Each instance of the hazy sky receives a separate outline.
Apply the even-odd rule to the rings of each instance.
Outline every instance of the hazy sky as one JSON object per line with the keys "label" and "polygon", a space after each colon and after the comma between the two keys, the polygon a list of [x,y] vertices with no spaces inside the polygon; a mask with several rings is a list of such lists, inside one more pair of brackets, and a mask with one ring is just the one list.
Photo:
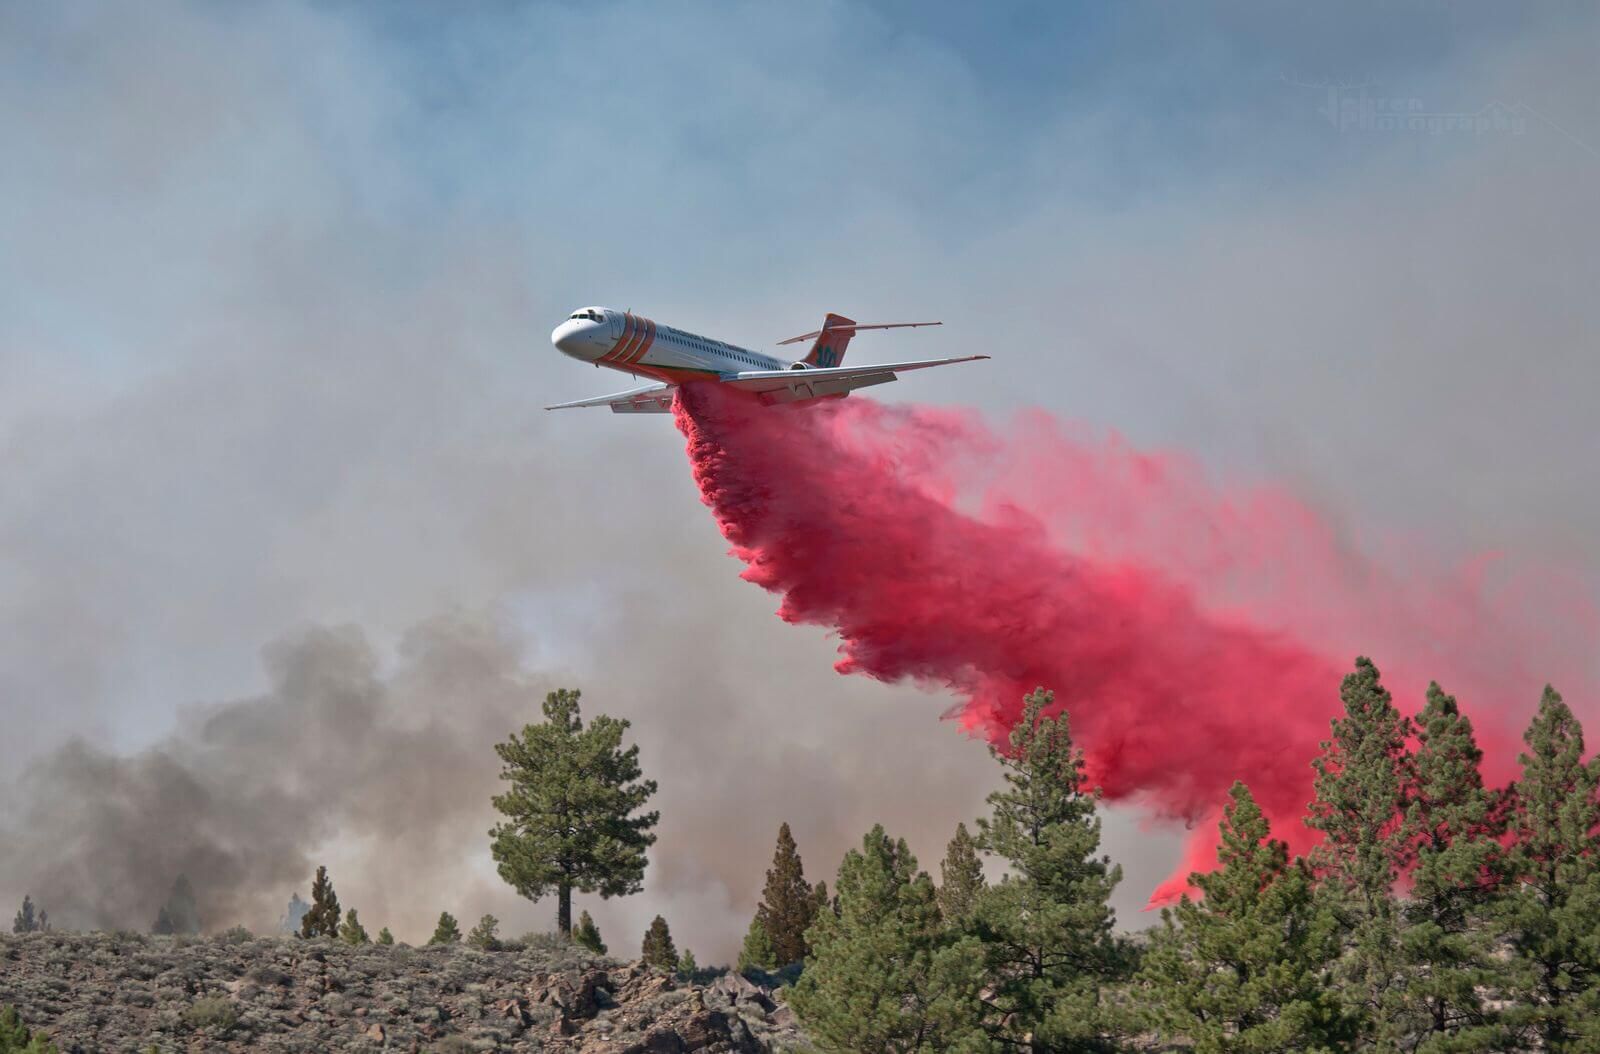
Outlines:
{"label": "hazy sky", "polygon": [[[549,905],[520,905],[487,863],[489,750],[556,682],[583,686],[589,706],[630,718],[660,792],[661,842],[643,896],[594,908],[614,947],[628,950],[657,910],[702,958],[730,957],[751,910],[780,820],[792,822],[812,875],[831,876],[843,847],[880,819],[933,867],[956,820],[978,814],[995,775],[983,749],[937,718],[951,700],[833,674],[833,643],[773,619],[773,599],[742,583],[693,487],[670,419],[540,411],[540,405],[631,386],[554,353],[548,330],[577,305],[606,303],[756,347],[814,327],[827,309],[865,320],[942,317],[944,328],[860,338],[853,358],[990,353],[991,363],[915,375],[875,397],[972,404],[1000,419],[1029,406],[1191,453],[1220,474],[1277,481],[1315,503],[1355,538],[1406,534],[1448,555],[1492,550],[1551,564],[1596,587],[1600,434],[1592,422],[1600,315],[1600,18],[1591,6],[1430,2],[1406,5],[700,4],[357,5],[353,4],[0,4],[0,723],[0,779],[17,780],[0,850],[0,904],[48,876],[84,920],[141,923],[175,867],[212,871],[212,904],[270,922],[306,861],[329,859],[343,900],[416,939],[442,906],[467,919],[491,909],[515,929],[547,924]],[[1175,839],[1114,816],[1108,849],[1128,865],[1124,921],[1174,860]],[[96,900],[86,861],[112,852],[94,832],[160,829],[128,895]],[[423,786],[409,840],[379,790]],[[1431,131],[1387,128],[1389,113],[1431,119]],[[343,735],[348,765],[319,753]]]}

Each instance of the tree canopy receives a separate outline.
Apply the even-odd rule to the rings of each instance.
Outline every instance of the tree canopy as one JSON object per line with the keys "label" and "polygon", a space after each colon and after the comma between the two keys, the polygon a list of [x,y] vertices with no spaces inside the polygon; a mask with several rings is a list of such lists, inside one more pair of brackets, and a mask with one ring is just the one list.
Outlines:
{"label": "tree canopy", "polygon": [[501,778],[510,786],[492,802],[505,819],[489,832],[500,875],[522,895],[535,900],[554,892],[558,898],[557,927],[562,936],[571,936],[571,898],[573,890],[610,897],[639,892],[659,813],[641,811],[657,789],[655,781],[642,779],[637,746],[621,746],[630,723],[600,714],[586,726],[581,718],[578,691],[563,689],[549,693],[543,705],[545,722],[529,725],[495,748],[503,763]]}

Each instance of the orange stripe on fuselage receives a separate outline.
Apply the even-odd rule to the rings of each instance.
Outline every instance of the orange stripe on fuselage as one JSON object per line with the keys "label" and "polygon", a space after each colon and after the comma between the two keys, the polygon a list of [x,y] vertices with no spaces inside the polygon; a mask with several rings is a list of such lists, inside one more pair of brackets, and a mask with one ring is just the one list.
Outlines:
{"label": "orange stripe on fuselage", "polygon": [[644,336],[637,348],[631,355],[624,359],[625,363],[631,365],[639,362],[652,346],[657,332],[656,325],[652,320],[644,319],[645,327]]}
{"label": "orange stripe on fuselage", "polygon": [[631,347],[634,339],[638,333],[637,319],[629,313],[625,313],[625,323],[622,335],[612,349],[596,361],[609,364],[618,361]]}

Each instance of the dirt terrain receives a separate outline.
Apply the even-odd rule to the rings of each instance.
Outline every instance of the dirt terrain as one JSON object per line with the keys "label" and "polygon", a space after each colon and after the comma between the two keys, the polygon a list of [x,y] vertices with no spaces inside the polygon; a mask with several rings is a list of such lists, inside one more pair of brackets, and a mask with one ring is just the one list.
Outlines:
{"label": "dirt terrain", "polygon": [[0,1005],[14,1005],[27,1025],[48,1035],[63,1051],[261,1051],[308,1052],[391,1049],[407,1051],[540,1051],[555,1054],[668,1054],[693,1051],[751,1054],[806,1049],[780,993],[735,975],[702,973],[692,983],[644,966],[595,957],[578,947],[551,939],[535,939],[525,947],[489,952],[459,946],[358,946],[288,937],[255,938],[237,931],[212,938],[159,937],[136,934],[36,934],[0,937]]}

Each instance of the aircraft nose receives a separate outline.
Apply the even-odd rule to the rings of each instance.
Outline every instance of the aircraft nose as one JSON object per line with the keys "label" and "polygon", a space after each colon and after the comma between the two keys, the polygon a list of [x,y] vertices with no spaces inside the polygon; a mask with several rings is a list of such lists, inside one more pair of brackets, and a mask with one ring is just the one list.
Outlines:
{"label": "aircraft nose", "polygon": [[568,320],[557,326],[552,332],[551,341],[555,348],[565,354],[576,358],[585,359],[591,358],[588,329],[594,325],[578,320]]}

